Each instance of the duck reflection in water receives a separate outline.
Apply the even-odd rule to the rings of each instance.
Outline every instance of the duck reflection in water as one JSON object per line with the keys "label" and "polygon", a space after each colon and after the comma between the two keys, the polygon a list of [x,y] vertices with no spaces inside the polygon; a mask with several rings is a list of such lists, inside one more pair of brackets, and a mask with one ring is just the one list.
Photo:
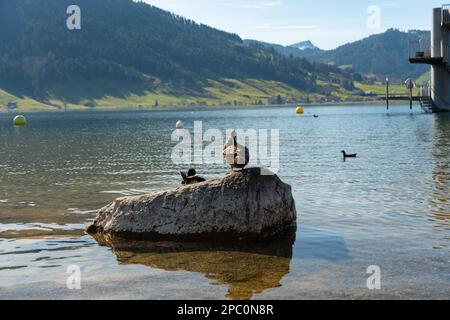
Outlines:
{"label": "duck reflection in water", "polygon": [[247,300],[252,298],[254,294],[258,294],[268,289],[280,287],[282,278],[289,273],[293,244],[295,240],[295,232],[291,231],[284,235],[261,242],[250,244],[216,244],[194,243],[133,241],[101,235],[94,236],[100,245],[108,246],[116,256],[119,263],[127,265],[139,264],[168,271],[185,271],[199,273],[203,273],[207,278],[212,280],[211,285],[228,285],[228,292],[224,298],[234,300]]}

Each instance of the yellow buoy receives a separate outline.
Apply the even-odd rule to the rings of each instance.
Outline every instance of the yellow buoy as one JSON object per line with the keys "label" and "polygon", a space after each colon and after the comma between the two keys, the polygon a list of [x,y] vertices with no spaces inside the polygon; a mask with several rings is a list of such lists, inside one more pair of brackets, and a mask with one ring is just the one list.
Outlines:
{"label": "yellow buoy", "polygon": [[299,115],[304,114],[304,110],[303,107],[299,106],[298,106],[296,110],[296,114]]}
{"label": "yellow buoy", "polygon": [[20,115],[16,116],[13,120],[13,124],[16,126],[24,126],[26,123],[26,119],[23,115]]}

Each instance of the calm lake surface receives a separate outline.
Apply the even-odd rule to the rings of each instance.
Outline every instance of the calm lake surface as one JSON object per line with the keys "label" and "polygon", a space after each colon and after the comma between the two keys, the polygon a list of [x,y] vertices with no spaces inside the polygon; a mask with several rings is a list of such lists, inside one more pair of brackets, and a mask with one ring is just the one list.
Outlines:
{"label": "calm lake surface", "polygon": [[[126,112],[29,114],[27,127],[13,128],[11,114],[0,114],[0,298],[53,299],[267,299],[354,298],[358,299],[401,298],[449,299],[450,291],[450,114],[429,115],[421,113],[420,107],[394,106],[388,112],[381,106],[347,107],[309,107],[303,117],[296,117],[292,108],[209,111]],[[299,225],[295,239],[252,247],[216,247],[205,244],[187,244],[111,241],[97,241],[82,231],[98,210],[116,197],[169,189],[180,185],[179,170],[188,168],[172,164],[170,156],[174,145],[171,136],[175,123],[180,118],[188,129],[192,129],[195,121],[203,121],[203,129],[280,129],[280,177],[292,186],[297,208]],[[81,290],[68,290],[66,284],[68,266],[80,266],[82,279]],[[367,285],[367,268],[373,265],[381,268],[381,290],[368,290]],[[223,165],[195,166],[208,178],[220,177],[229,170]],[[358,158],[343,162],[340,153],[342,149],[358,153]]]}

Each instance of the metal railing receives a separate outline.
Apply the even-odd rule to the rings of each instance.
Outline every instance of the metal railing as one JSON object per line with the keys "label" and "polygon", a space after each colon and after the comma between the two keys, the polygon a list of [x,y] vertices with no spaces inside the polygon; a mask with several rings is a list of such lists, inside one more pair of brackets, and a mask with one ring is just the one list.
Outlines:
{"label": "metal railing", "polygon": [[422,85],[424,86],[419,86],[419,98],[424,98],[431,97],[431,86],[429,85]]}
{"label": "metal railing", "polygon": [[450,24],[450,4],[446,4],[442,6],[442,25],[445,26],[449,26]]}
{"label": "metal railing", "polygon": [[410,40],[409,43],[409,49],[408,47],[409,54],[409,58],[430,58],[432,50],[430,50],[430,47],[425,47],[421,39],[417,40],[416,39],[414,40]]}
{"label": "metal railing", "polygon": [[[439,64],[443,63],[446,64],[450,72],[450,44],[440,49],[439,56],[433,56],[432,52],[434,52],[434,48],[431,44],[431,49],[425,49],[419,41],[415,40],[411,40],[409,44],[409,59],[423,59],[424,61],[436,59],[435,64]],[[441,59],[441,61],[438,60]]]}

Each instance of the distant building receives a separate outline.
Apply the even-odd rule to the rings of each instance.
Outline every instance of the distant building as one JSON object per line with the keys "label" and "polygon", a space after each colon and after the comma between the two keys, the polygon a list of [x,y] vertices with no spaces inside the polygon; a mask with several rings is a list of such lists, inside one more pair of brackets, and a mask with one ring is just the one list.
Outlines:
{"label": "distant building", "polygon": [[9,102],[7,105],[7,109],[9,110],[13,110],[18,108],[17,102]]}
{"label": "distant building", "polygon": [[86,107],[91,108],[95,108],[96,106],[97,105],[93,102],[88,102],[83,105]]}
{"label": "distant building", "polygon": [[275,96],[270,99],[269,100],[269,104],[274,105],[281,105],[286,103],[286,99],[285,99],[279,95],[277,96]]}

